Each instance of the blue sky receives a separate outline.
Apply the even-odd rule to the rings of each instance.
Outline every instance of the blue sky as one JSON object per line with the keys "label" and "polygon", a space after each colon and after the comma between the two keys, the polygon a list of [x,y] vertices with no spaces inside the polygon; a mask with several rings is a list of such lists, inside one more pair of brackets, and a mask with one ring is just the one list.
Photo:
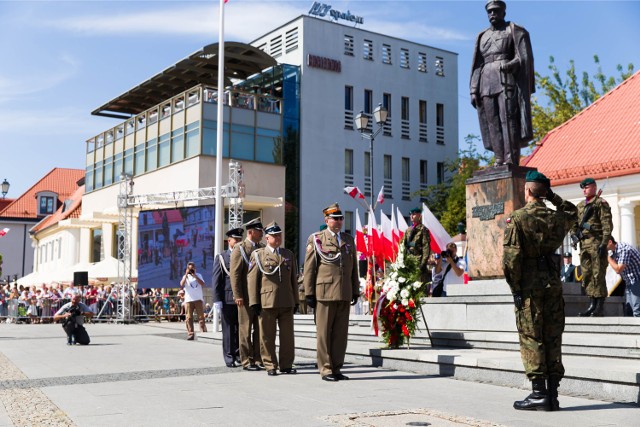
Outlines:
{"label": "blue sky", "polygon": [[[0,180],[5,178],[12,184],[8,197],[16,198],[54,167],[84,168],[85,140],[114,125],[116,120],[89,115],[92,110],[208,44],[217,41],[218,0],[198,1],[8,1],[0,0],[0,151],[1,155]],[[605,75],[617,74],[615,65],[632,63],[640,70],[640,1],[512,1],[507,2],[507,19],[526,27],[531,35],[537,71],[547,75],[548,57],[553,55],[559,68],[564,71],[572,58],[578,71],[596,72],[593,55],[599,55]],[[468,82],[473,43],[477,33],[488,26],[483,1],[325,1],[336,9],[365,17],[362,28],[449,50],[459,54],[459,133],[461,141],[469,133],[479,134],[475,110],[469,105]],[[247,42],[309,10],[313,1],[230,0],[225,9],[227,40]]]}

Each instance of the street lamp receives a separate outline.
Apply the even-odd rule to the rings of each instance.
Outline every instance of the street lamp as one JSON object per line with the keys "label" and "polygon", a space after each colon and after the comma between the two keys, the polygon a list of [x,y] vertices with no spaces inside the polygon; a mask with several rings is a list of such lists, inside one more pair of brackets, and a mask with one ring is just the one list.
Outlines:
{"label": "street lamp", "polygon": [[5,197],[8,192],[10,187],[10,183],[8,182],[6,178],[5,178],[3,182],[1,183],[2,193],[2,198],[5,199]]}
{"label": "street lamp", "polygon": [[379,128],[374,132],[368,131],[369,116],[362,111],[354,119],[357,130],[358,130],[363,138],[369,139],[370,143],[370,160],[371,190],[371,201],[370,203],[372,210],[374,206],[374,178],[373,163],[374,165],[373,156],[373,145],[375,137],[379,134],[387,120],[388,114],[388,110],[379,103],[373,113],[374,119]]}

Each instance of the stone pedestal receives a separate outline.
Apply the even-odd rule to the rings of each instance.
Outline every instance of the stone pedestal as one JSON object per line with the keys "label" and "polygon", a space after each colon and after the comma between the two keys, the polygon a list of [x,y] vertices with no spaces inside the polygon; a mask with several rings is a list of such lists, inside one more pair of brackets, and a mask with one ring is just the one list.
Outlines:
{"label": "stone pedestal", "polygon": [[528,171],[537,169],[508,165],[503,165],[476,172],[466,183],[466,211],[469,276],[475,280],[500,278],[504,277],[502,266],[503,244],[504,231],[506,227],[506,220],[512,212],[524,206],[524,192],[525,176]]}

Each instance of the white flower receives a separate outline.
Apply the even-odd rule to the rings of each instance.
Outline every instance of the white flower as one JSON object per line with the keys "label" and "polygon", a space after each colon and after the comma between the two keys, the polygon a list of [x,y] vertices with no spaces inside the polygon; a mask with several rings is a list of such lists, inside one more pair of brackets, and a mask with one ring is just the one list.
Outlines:
{"label": "white flower", "polygon": [[400,297],[404,300],[408,299],[408,298],[410,295],[409,291],[406,289],[402,289],[400,293]]}
{"label": "white flower", "polygon": [[415,281],[412,285],[413,288],[417,290],[418,289],[422,286],[422,283],[418,281]]}
{"label": "white flower", "polygon": [[401,302],[403,306],[408,306],[409,301],[407,300],[409,299],[402,299]]}
{"label": "white flower", "polygon": [[396,280],[398,277],[398,273],[394,271],[394,272],[391,273],[390,276],[391,279]]}
{"label": "white flower", "polygon": [[404,283],[406,282],[406,278],[404,277],[400,277],[397,279],[399,283]]}
{"label": "white flower", "polygon": [[388,291],[386,295],[388,300],[390,301],[394,301],[396,298],[397,289],[392,289]]}

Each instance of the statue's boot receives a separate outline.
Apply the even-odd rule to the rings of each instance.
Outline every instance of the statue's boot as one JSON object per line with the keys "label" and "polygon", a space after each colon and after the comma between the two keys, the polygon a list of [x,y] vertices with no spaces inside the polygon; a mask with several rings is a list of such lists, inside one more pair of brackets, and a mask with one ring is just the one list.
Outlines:
{"label": "statue's boot", "polygon": [[532,382],[532,393],[522,401],[514,401],[513,407],[517,410],[534,410],[547,411],[551,410],[549,398],[545,383],[545,379],[534,379]]}
{"label": "statue's boot", "polygon": [[550,411],[556,411],[560,410],[558,398],[558,390],[560,379],[556,377],[550,377],[548,380],[548,391],[550,407]]}
{"label": "statue's boot", "polygon": [[590,304],[586,311],[582,313],[579,313],[578,317],[588,317],[592,314],[596,307],[596,298],[592,297],[590,297]]}
{"label": "statue's boot", "polygon": [[598,297],[600,298],[596,298],[596,304],[594,309],[591,315],[591,317],[603,317],[604,306],[604,302],[605,298],[603,297]]}

